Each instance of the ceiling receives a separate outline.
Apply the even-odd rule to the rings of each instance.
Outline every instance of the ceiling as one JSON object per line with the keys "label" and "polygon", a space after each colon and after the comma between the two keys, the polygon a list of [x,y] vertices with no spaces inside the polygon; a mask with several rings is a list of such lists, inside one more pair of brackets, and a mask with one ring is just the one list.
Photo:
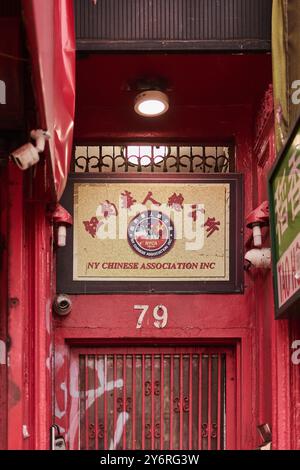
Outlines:
{"label": "ceiling", "polygon": [[[222,114],[222,109],[249,106],[255,110],[272,78],[271,71],[271,54],[105,54],[91,54],[78,57],[77,62],[75,137],[79,140],[119,137],[148,136],[154,134],[170,135],[176,133],[188,124],[203,116],[203,111],[218,123],[218,118],[212,110],[218,108]],[[170,108],[167,114],[158,118],[144,118],[135,114],[133,110],[134,98],[137,92],[132,85],[139,79],[151,79],[162,78],[167,82],[167,92],[170,102]]]}

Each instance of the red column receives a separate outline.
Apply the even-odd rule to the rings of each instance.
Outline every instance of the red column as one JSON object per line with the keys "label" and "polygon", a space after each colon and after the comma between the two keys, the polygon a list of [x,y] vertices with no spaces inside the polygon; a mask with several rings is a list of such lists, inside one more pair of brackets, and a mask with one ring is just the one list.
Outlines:
{"label": "red column", "polygon": [[34,172],[22,172],[12,164],[9,168],[9,251],[8,274],[8,332],[10,339],[10,347],[8,353],[8,449],[49,449],[49,429],[51,422],[51,301],[52,258],[51,227],[47,214],[43,173],[43,167],[34,176]]}
{"label": "red column", "polygon": [[8,449],[18,449],[27,448],[26,441],[22,433],[27,429],[22,427],[28,425],[27,415],[28,401],[25,391],[25,383],[24,379],[28,371],[25,359],[27,351],[25,347],[25,336],[27,329],[27,322],[28,308],[26,292],[26,287],[28,276],[25,272],[24,253],[24,227],[23,194],[23,173],[15,167],[11,165],[8,172],[9,178],[9,197],[8,256],[8,325],[9,345],[7,358],[8,362]]}
{"label": "red column", "polygon": [[45,200],[34,199],[26,204],[26,212],[32,214],[27,219],[28,255],[28,271],[30,278],[29,294],[30,310],[30,333],[33,352],[29,352],[30,370],[32,388],[31,393],[33,397],[30,409],[31,428],[33,433],[31,444],[35,449],[49,449],[49,431],[52,405],[51,394],[51,372],[52,358],[51,335],[51,294],[52,260],[51,231]]}
{"label": "red column", "polygon": [[7,445],[7,359],[6,355],[7,347],[7,268],[7,256],[8,252],[7,241],[8,229],[7,225],[8,221],[7,181],[7,168],[0,168],[0,450],[6,449]]}

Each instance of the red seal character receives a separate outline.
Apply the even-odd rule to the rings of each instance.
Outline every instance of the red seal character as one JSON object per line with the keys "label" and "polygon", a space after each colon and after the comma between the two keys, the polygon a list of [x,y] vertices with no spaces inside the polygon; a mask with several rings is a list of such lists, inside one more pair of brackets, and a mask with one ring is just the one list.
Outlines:
{"label": "red seal character", "polygon": [[198,204],[194,204],[191,206],[192,210],[188,215],[191,217],[192,217],[193,221],[196,222],[198,215],[198,213],[202,213],[203,214],[205,213],[205,209],[202,207],[198,207],[197,208]]}
{"label": "red seal character", "polygon": [[206,227],[207,237],[207,238],[212,235],[215,231],[219,231],[220,222],[218,221],[216,221],[215,217],[211,218],[209,216],[204,225]]}
{"label": "red seal character", "polygon": [[177,195],[175,192],[169,197],[168,202],[168,206],[172,207],[175,210],[179,212],[180,211],[183,209],[183,205],[184,199],[183,195],[181,193]]}
{"label": "red seal character", "polygon": [[[100,211],[101,215],[105,218],[107,218],[113,215],[117,216],[118,215],[118,211],[116,205],[107,200],[102,203],[100,203]],[[97,214],[100,215],[98,212],[98,210],[97,209]]]}
{"label": "red seal character", "polygon": [[146,196],[142,203],[144,206],[148,201],[152,202],[155,206],[156,205],[160,206],[161,204],[152,197],[153,195],[154,194],[150,191],[149,191]]}
{"label": "red seal character", "polygon": [[97,218],[98,217],[93,217],[88,221],[83,221],[84,227],[85,225],[85,229],[94,239],[99,226],[102,225],[102,222],[99,222]]}
{"label": "red seal character", "polygon": [[126,208],[129,209],[137,202],[133,197],[131,192],[127,190],[125,190],[121,195],[122,208]]}

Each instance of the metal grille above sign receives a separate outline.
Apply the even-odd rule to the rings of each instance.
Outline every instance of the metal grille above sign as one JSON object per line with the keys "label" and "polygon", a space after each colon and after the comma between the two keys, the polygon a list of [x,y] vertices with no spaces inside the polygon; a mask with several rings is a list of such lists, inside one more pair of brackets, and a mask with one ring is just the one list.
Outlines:
{"label": "metal grille above sign", "polygon": [[79,173],[180,173],[188,172],[193,173],[226,173],[234,171],[235,164],[234,157],[234,146],[222,145],[217,146],[196,144],[192,145],[157,144],[140,144],[132,143],[130,144],[79,145],[75,146],[74,172]]}
{"label": "metal grille above sign", "polygon": [[132,176],[72,174],[62,204],[72,213],[74,218],[73,235],[66,248],[60,248],[58,255],[58,290],[67,293],[150,292],[242,292],[242,265],[241,259],[242,223],[241,213],[242,209],[241,175],[198,175]]}

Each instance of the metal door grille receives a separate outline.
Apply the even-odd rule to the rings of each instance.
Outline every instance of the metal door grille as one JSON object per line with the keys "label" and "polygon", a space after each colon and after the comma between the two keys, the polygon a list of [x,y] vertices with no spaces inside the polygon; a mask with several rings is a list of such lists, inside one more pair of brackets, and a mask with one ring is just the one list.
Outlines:
{"label": "metal door grille", "polygon": [[112,145],[106,144],[104,145],[76,145],[73,163],[73,172],[78,173],[185,173],[227,173],[235,171],[234,150],[234,146],[222,145],[203,145],[199,144],[191,145],[180,145],[146,144],[140,145],[134,144]]}
{"label": "metal door grille", "polygon": [[79,393],[79,449],[165,449],[169,450],[202,449],[226,449],[226,354],[222,352],[189,352],[177,349],[163,352],[83,354],[79,354],[79,375],[78,379]]}

